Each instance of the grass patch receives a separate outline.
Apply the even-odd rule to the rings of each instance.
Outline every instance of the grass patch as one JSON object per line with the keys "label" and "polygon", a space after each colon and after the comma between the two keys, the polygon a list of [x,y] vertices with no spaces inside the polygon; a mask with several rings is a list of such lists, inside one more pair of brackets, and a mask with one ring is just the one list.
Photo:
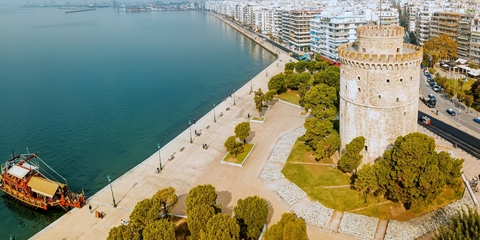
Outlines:
{"label": "grass patch", "polygon": [[261,117],[252,117],[252,120],[260,121],[264,121],[265,118]]}
{"label": "grass patch", "polygon": [[329,166],[315,165],[299,164],[295,164],[287,163],[282,172],[290,181],[295,183],[298,186],[302,188],[315,188],[329,186],[333,186],[348,185],[351,181],[348,175],[344,174],[340,171]]}
{"label": "grass patch", "polygon": [[297,140],[288,158],[285,166],[281,171],[289,181],[294,183],[308,194],[309,197],[320,202],[326,207],[342,211],[348,211],[377,218],[404,221],[414,218],[441,207],[457,200],[463,196],[463,184],[457,192],[450,186],[447,186],[439,196],[435,200],[430,203],[421,203],[415,204],[407,211],[401,203],[395,203],[387,200],[382,197],[376,197],[368,193],[366,203],[362,192],[357,191],[349,187],[331,188],[324,188],[331,186],[337,186],[348,185],[351,183],[350,176],[340,171],[329,166],[325,166],[314,164],[301,164],[304,163],[318,163],[315,159],[313,150],[302,142]]}
{"label": "grass patch", "polygon": [[290,90],[286,92],[276,96],[276,98],[280,99],[293,104],[299,105],[299,102],[300,98],[298,94],[298,91],[294,90]]}
{"label": "grass patch", "polygon": [[226,156],[223,160],[224,161],[240,164],[243,162],[248,154],[252,149],[254,145],[255,144],[253,144],[249,143],[245,144],[244,151],[236,156],[236,159],[235,156],[229,153]]}

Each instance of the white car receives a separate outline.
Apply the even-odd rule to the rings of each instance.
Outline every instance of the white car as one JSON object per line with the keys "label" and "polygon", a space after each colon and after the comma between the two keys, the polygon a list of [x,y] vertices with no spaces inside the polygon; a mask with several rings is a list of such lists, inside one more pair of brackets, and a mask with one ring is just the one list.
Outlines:
{"label": "white car", "polygon": [[440,90],[440,86],[436,85],[434,85],[432,89],[436,92],[439,92]]}

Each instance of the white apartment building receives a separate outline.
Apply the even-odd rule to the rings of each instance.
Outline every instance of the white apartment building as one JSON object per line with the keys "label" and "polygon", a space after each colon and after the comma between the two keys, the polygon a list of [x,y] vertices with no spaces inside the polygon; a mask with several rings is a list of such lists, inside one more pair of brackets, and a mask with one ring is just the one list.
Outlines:
{"label": "white apartment building", "polygon": [[338,47],[340,44],[357,41],[357,27],[364,25],[367,23],[364,12],[344,12],[336,14],[325,12],[322,13],[313,17],[310,21],[310,48],[311,52],[318,53],[329,60],[338,61]]}
{"label": "white apartment building", "polygon": [[288,44],[291,49],[307,51],[310,46],[310,21],[313,17],[321,12],[320,10],[292,10],[283,12],[282,17],[282,24],[281,37],[282,41]]}
{"label": "white apartment building", "polygon": [[470,54],[470,58],[469,60],[473,63],[479,65],[480,63],[480,19],[479,17],[475,17],[472,21],[471,28],[471,38],[470,51],[469,56]]}

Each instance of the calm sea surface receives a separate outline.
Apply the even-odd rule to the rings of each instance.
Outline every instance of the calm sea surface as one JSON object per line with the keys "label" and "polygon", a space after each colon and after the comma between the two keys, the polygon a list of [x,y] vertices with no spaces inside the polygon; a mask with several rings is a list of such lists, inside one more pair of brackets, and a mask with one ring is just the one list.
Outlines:
{"label": "calm sea surface", "polygon": [[[211,109],[213,104],[220,102],[275,60],[274,56],[217,19],[199,12],[175,12],[119,13],[112,9],[99,9],[95,11],[65,14],[65,10],[50,8],[0,7],[0,162],[9,159],[12,150],[22,154],[27,146],[30,152],[39,152],[42,159],[66,178],[74,191],[84,188],[89,197],[107,184],[107,173],[115,179],[145,159],[156,151],[158,142],[163,146],[187,127],[189,119],[198,119]],[[2,197],[0,201],[0,239],[7,239],[11,233],[18,240],[30,237],[60,216],[64,212],[38,213]]]}

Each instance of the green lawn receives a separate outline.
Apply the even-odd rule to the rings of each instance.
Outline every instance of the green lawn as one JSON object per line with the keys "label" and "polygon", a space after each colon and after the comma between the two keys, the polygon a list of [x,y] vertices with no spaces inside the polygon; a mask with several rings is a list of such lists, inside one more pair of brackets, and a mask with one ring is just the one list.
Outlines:
{"label": "green lawn", "polygon": [[[463,91],[468,90],[468,92],[471,88],[471,86],[476,80],[471,78],[467,78],[467,82],[464,82],[462,88]],[[457,81],[454,79],[450,79],[449,82],[450,86],[454,88],[458,88],[458,90],[460,86],[459,86]]]}
{"label": "green lawn", "polygon": [[324,166],[310,163],[317,163],[312,156],[315,153],[301,141],[297,141],[292,150],[286,164],[283,169],[282,172],[289,181],[294,183],[306,192],[311,199],[317,200],[325,206],[331,208],[342,211],[349,211],[382,219],[389,219],[405,221],[424,214],[447,204],[461,198],[463,194],[463,190],[456,192],[451,187],[447,186],[440,196],[432,203],[428,204],[421,204],[413,205],[411,209],[407,211],[402,204],[389,201],[381,197],[376,197],[371,194],[367,194],[367,204],[365,201],[363,193],[355,190],[350,187],[330,188],[324,188],[328,186],[341,186],[351,184],[350,176],[330,166]]}
{"label": "green lawn", "polygon": [[300,98],[298,94],[298,91],[294,90],[290,90],[286,92],[276,96],[276,98],[298,105],[299,105],[299,102]]}
{"label": "green lawn", "polygon": [[223,160],[224,161],[240,164],[243,162],[248,154],[252,149],[254,145],[255,144],[247,143],[244,148],[244,151],[236,156],[236,158],[231,154],[229,152]]}
{"label": "green lawn", "polygon": [[257,117],[252,117],[252,120],[259,121],[264,121],[265,118],[261,117],[263,118]]}

